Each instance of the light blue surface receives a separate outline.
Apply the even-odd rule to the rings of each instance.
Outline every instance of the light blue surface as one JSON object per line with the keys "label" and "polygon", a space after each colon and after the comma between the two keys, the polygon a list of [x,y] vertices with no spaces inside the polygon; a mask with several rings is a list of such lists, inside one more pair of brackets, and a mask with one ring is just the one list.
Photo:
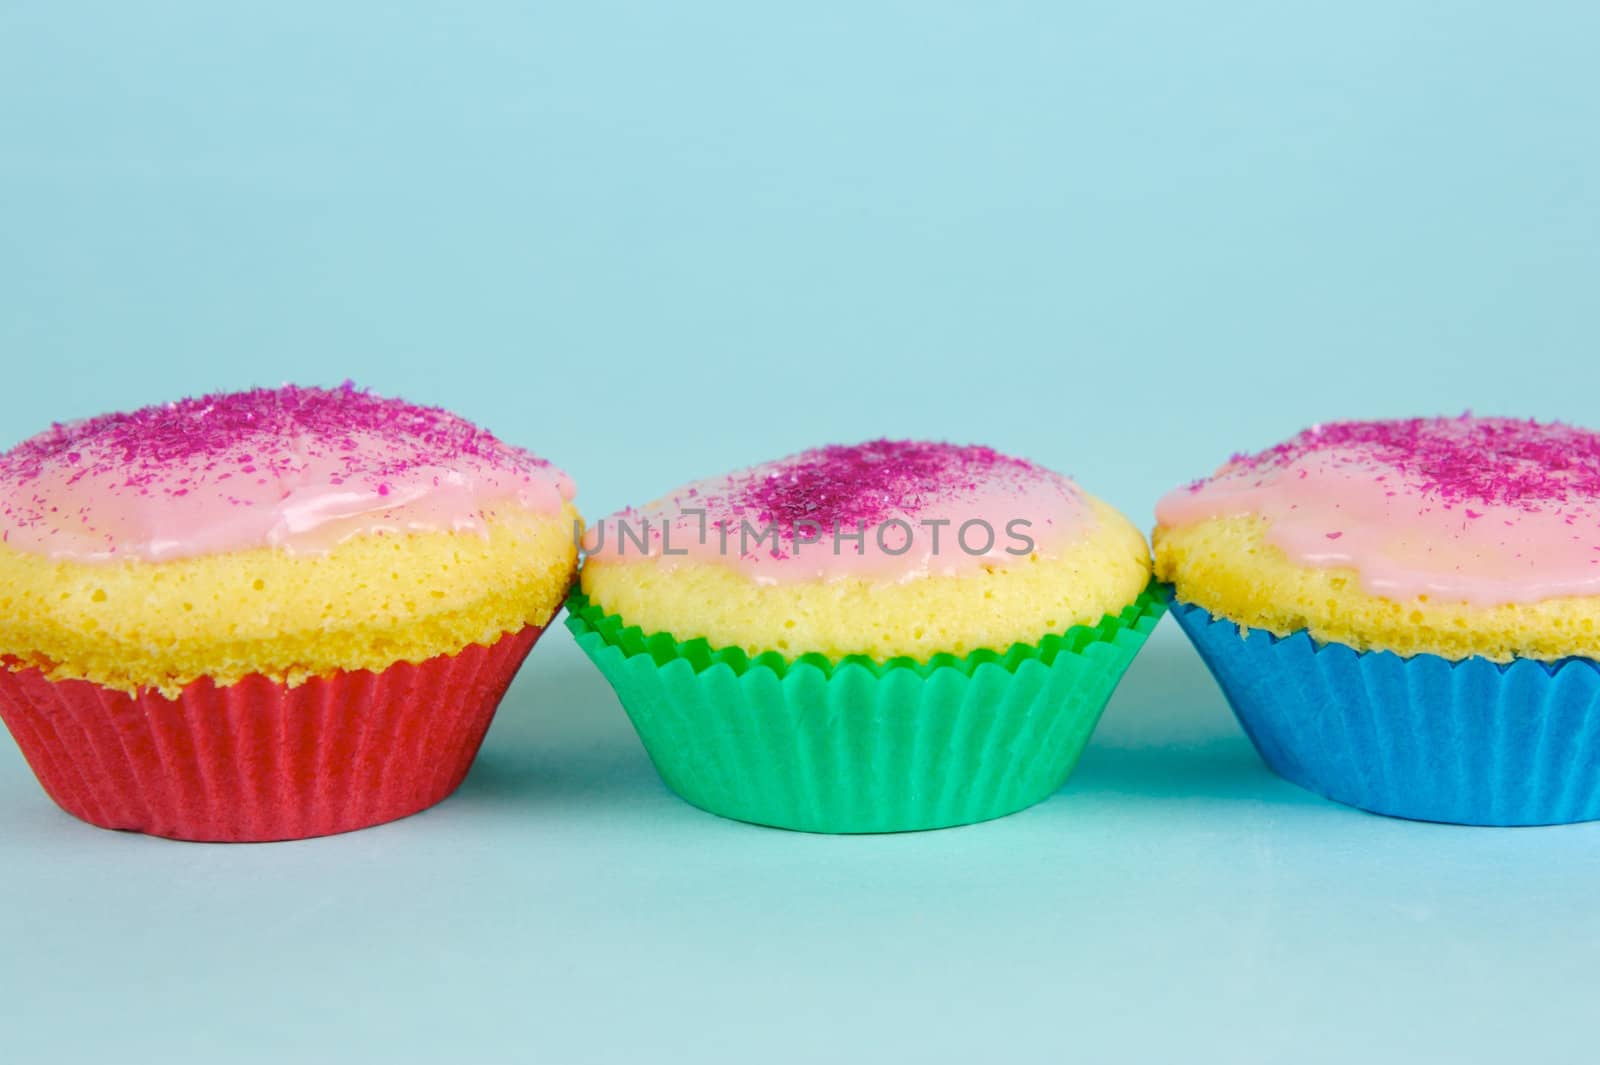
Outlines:
{"label": "light blue surface", "polygon": [[[344,379],[457,409],[568,467],[591,516],[703,474],[825,441],[905,433],[981,440],[1064,469],[1145,523],[1161,490],[1321,418],[1475,409],[1597,423],[1600,244],[1599,8],[1575,3],[1103,4],[577,5],[533,15],[514,5],[10,3],[0,6],[0,429],[7,444],[48,422],[219,387]],[[1174,625],[1166,623],[1132,670],[1070,785],[1043,806],[997,823],[914,836],[824,839],[726,823],[682,805],[657,782],[607,687],[559,628],[534,652],[462,793],[427,815],[342,838],[249,848],[184,845],[93,830],[54,809],[7,740],[0,750],[0,1061],[413,1061],[1384,1060],[1592,1059],[1600,827],[1477,831],[1385,820],[1326,804],[1267,774]]]}

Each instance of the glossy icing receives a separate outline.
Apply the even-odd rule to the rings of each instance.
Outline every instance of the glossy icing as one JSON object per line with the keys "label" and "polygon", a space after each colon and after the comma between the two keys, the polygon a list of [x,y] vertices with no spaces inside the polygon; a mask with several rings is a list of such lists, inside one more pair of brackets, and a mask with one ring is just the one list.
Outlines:
{"label": "glossy icing", "polygon": [[765,584],[822,579],[851,575],[895,582],[921,576],[952,576],[1034,553],[1050,556],[1094,526],[1094,516],[1087,497],[1066,477],[984,447],[921,442],[879,440],[857,445],[818,448],[769,463],[689,484],[642,508],[628,508],[595,524],[584,541],[591,555],[608,563],[648,557],[661,566],[683,559],[720,561]]}
{"label": "glossy icing", "polygon": [[1235,457],[1214,476],[1169,493],[1157,505],[1158,523],[1170,528],[1233,515],[1258,515],[1268,522],[1267,539],[1300,565],[1354,568],[1365,591],[1399,600],[1421,595],[1482,605],[1600,594],[1600,434],[1556,423],[1464,417],[1336,423],[1313,427],[1288,441],[1255,455]]}
{"label": "glossy icing", "polygon": [[284,387],[202,397],[54,426],[0,456],[0,539],[14,549],[77,562],[156,561],[265,547],[319,553],[352,536],[381,532],[444,531],[483,533],[485,511],[514,506],[553,516],[575,492],[572,481],[554,466],[447,412],[372,395],[348,385],[338,389]]}

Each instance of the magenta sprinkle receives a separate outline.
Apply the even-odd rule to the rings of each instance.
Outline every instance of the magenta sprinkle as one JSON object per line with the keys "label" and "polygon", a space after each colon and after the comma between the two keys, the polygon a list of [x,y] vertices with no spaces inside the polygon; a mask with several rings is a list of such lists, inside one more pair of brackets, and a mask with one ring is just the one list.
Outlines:
{"label": "magenta sprinkle", "polygon": [[[1235,456],[1233,463],[1242,470],[1281,468],[1308,454],[1339,451],[1339,462],[1364,467],[1375,465],[1393,468],[1423,492],[1447,505],[1471,503],[1529,508],[1576,499],[1600,500],[1600,434],[1563,424],[1464,415],[1460,417],[1333,423],[1315,426],[1284,443],[1252,456]],[[1468,509],[1469,519],[1482,514]]]}
{"label": "magenta sprinkle", "polygon": [[1019,481],[1039,475],[1038,466],[984,447],[908,441],[877,440],[858,445],[825,447],[799,455],[776,471],[735,486],[725,502],[734,510],[791,531],[796,522],[813,521],[820,529],[847,528],[876,523],[898,510],[915,511],[931,497],[972,490],[1011,478]]}
{"label": "magenta sprinkle", "polygon": [[[396,442],[394,457],[383,468],[402,472],[424,461],[469,457],[496,459],[517,451],[482,429],[446,411],[375,396],[346,384],[337,390],[289,386],[191,398],[54,426],[0,455],[0,478],[21,482],[36,476],[45,464],[62,456],[72,465],[83,461],[85,451],[102,467],[113,464],[129,471],[128,485],[139,485],[141,472],[180,464],[210,472],[206,459],[226,460],[247,474],[255,471],[258,460],[272,466],[302,458],[302,449],[348,448],[352,431],[390,435]],[[541,466],[548,463],[520,453]]]}
{"label": "magenta sprinkle", "polygon": [[[48,469],[71,465],[71,483],[94,477],[110,491],[146,496],[158,493],[172,500],[245,474],[262,484],[294,477],[314,459],[331,458],[336,469],[327,483],[367,485],[386,496],[393,480],[419,468],[454,465],[471,458],[526,475],[552,468],[546,461],[500,441],[490,433],[446,411],[376,396],[346,383],[336,390],[287,386],[186,399],[54,426],[0,455],[0,484],[17,487],[3,511],[6,525],[19,529],[44,522],[48,503],[26,489]],[[358,433],[383,440],[382,452],[357,452],[353,439]]]}

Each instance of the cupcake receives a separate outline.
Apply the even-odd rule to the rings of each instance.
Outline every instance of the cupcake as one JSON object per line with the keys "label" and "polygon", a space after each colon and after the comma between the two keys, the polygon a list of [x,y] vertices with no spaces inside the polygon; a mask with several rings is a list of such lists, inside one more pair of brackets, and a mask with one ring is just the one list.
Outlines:
{"label": "cupcake", "polygon": [[461,783],[511,677],[570,589],[576,566],[572,481],[553,466],[446,412],[375,396],[348,386],[335,390],[289,387],[210,396],[52,427],[0,456],[0,713],[46,791],[63,809],[95,825],[190,840],[259,841],[308,837],[362,828],[415,813],[443,799]]}
{"label": "cupcake", "polygon": [[1322,424],[1260,454],[1234,457],[1213,476],[1175,491],[1159,501],[1154,539],[1157,575],[1172,586],[1174,614],[1200,651],[1264,761],[1281,776],[1328,798],[1376,812],[1421,820],[1490,825],[1562,823],[1600,818],[1600,451],[1600,434],[1563,425],[1494,418],[1462,417]]}
{"label": "cupcake", "polygon": [[613,515],[589,530],[580,592],[569,603],[568,626],[613,686],[663,780],[689,803],[732,819],[817,832],[879,832],[936,828],[1000,817],[1045,799],[1067,779],[1119,678],[1162,612],[1161,596],[1149,591],[1149,555],[1143,535],[1126,519],[1058,474],[986,448],[882,440],[856,446],[826,447],[682,487],[654,503]]}

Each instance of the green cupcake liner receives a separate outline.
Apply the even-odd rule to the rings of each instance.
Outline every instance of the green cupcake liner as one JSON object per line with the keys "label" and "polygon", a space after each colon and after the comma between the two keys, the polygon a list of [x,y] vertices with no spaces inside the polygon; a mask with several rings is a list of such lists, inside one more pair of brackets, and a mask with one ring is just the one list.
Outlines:
{"label": "green cupcake liner", "polygon": [[736,648],[713,647],[703,639],[679,642],[667,633],[646,634],[575,593],[569,599],[566,625],[614,688],[664,783],[690,804],[724,817],[783,828],[828,833],[890,832],[940,828],[997,818],[1033,805],[1056,791],[1074,768],[1114,688],[1165,610],[1165,596],[1153,585],[1117,615],[1002,652],[984,649],[963,657],[941,654],[925,662],[903,657],[882,663],[860,655],[834,660],[813,653],[791,660],[773,652],[753,657]]}

